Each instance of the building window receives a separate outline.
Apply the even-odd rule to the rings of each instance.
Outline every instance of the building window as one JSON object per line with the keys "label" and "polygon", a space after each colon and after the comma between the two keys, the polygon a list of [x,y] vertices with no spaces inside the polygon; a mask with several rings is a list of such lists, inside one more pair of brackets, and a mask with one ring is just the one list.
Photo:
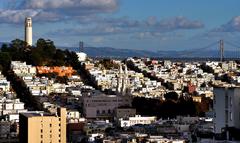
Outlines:
{"label": "building window", "polygon": [[228,124],[228,112],[229,111],[225,110],[225,123]]}
{"label": "building window", "polygon": [[43,133],[43,130],[41,128],[41,133]]}
{"label": "building window", "polygon": [[229,103],[228,98],[227,94],[226,93],[225,98],[225,107],[227,110],[228,106],[228,101]]}
{"label": "building window", "polygon": [[52,124],[48,125],[51,127],[52,127]]}
{"label": "building window", "polygon": [[233,100],[232,102],[232,97],[230,97],[230,106],[232,106],[233,102],[232,104]]}
{"label": "building window", "polygon": [[232,121],[233,117],[232,112],[230,112],[230,121]]}

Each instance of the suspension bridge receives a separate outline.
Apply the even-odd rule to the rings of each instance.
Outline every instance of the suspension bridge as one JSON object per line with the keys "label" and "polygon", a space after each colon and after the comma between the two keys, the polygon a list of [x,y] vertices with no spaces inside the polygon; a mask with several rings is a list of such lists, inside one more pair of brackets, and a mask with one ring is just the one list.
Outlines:
{"label": "suspension bridge", "polygon": [[223,61],[228,59],[235,60],[240,60],[240,44],[235,43],[237,42],[232,42],[224,40],[220,40],[209,44],[208,45],[201,48],[199,48],[188,50],[182,51],[177,54],[177,57],[184,58],[184,57],[197,58],[210,58],[217,59],[222,62]]}
{"label": "suspension bridge", "polygon": [[[192,48],[187,50],[179,51],[168,57],[162,57],[159,55],[158,59],[185,59],[183,58],[190,59],[211,60],[223,61],[228,60],[240,60],[240,43],[236,42],[229,41],[225,40],[220,40],[211,43],[206,46],[199,48]],[[77,44],[74,44],[73,48],[69,50],[83,52],[90,47],[94,47],[81,41]],[[97,57],[105,57],[101,55],[100,55]]]}

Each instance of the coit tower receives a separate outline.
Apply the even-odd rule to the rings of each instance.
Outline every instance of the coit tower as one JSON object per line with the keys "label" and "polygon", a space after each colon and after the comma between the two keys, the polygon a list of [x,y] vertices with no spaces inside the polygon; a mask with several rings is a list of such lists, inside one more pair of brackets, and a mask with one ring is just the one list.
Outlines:
{"label": "coit tower", "polygon": [[26,45],[32,46],[32,21],[31,17],[27,17],[25,20],[25,42],[28,44]]}

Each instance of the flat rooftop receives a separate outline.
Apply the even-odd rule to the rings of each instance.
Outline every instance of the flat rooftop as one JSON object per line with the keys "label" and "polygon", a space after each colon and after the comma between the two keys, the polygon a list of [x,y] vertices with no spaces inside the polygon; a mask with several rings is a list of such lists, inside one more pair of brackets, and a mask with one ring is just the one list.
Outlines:
{"label": "flat rooftop", "polygon": [[55,116],[52,114],[41,111],[31,111],[29,112],[19,113],[26,117],[35,117],[48,116]]}

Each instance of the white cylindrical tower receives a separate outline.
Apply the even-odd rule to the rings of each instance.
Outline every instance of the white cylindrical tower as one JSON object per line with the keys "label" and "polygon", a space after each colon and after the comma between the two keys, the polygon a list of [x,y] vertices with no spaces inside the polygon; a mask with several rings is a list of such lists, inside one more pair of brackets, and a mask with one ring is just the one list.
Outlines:
{"label": "white cylindrical tower", "polygon": [[32,21],[31,17],[27,17],[25,20],[25,42],[28,44],[26,45],[32,46]]}

